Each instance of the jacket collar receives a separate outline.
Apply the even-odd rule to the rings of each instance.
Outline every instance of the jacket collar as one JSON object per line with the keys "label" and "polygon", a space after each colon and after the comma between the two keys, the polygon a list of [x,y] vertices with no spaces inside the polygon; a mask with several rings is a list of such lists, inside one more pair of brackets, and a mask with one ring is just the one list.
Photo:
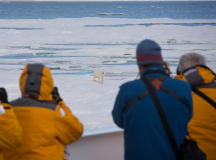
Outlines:
{"label": "jacket collar", "polygon": [[[144,69],[143,73],[142,71],[142,76],[148,71],[155,70],[164,71],[165,73],[165,70],[162,66],[158,65],[152,65],[154,66],[150,66]],[[149,73],[148,76],[152,78],[154,78],[162,76],[162,74],[160,73]],[[166,75],[170,77],[170,75],[168,74]]]}
{"label": "jacket collar", "polygon": [[209,68],[202,66],[195,66],[195,67],[188,69],[182,73],[181,72],[179,76],[178,74],[175,78],[180,79],[187,81],[190,85],[190,86],[194,86],[199,85],[206,84],[210,83],[215,80],[216,76],[214,74]]}

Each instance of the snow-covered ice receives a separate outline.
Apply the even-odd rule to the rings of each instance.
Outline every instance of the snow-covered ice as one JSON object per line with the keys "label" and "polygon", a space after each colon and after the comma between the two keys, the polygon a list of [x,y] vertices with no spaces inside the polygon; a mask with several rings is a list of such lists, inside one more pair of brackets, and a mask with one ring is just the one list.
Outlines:
{"label": "snow-covered ice", "polygon": [[[206,20],[174,20],[166,18],[158,19],[131,19],[109,18],[72,18],[70,19],[58,19],[44,20],[40,19],[20,20],[6,20],[0,19],[0,61],[1,85],[7,89],[9,96],[9,101],[20,97],[19,84],[19,78],[25,64],[30,63],[42,63],[50,67],[54,78],[54,84],[59,87],[60,94],[72,111],[81,121],[84,125],[86,131],[105,129],[111,129],[116,127],[112,121],[111,112],[120,85],[125,82],[136,78],[138,71],[136,64],[135,51],[137,43],[146,38],[156,40],[161,46],[164,60],[168,61],[171,67],[171,71],[175,73],[179,58],[182,54],[190,52],[196,52],[206,56],[209,67],[216,71],[216,19]],[[93,81],[93,71],[97,69],[106,72],[104,83],[100,84]],[[195,27],[194,24],[200,24]]]}

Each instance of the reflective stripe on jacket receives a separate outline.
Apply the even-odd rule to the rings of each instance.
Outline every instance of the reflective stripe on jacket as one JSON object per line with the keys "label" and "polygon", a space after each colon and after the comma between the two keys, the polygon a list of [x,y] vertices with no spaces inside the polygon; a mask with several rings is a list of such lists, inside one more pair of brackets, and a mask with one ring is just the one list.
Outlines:
{"label": "reflective stripe on jacket", "polygon": [[[67,106],[61,101],[57,104],[48,103],[47,99],[48,100],[52,100],[52,96],[51,93],[54,88],[52,77],[49,68],[45,66],[37,64],[32,65],[26,65],[20,79],[20,87],[23,96],[27,93],[31,94],[37,99],[27,98],[20,98],[16,100],[11,102],[18,119],[23,129],[23,144],[19,148],[14,151],[9,152],[5,152],[6,159],[11,160],[62,160],[65,158],[64,155],[65,146],[73,142],[78,140],[81,136],[83,132],[83,127],[79,120],[75,117]],[[61,114],[60,110],[62,109],[65,114]]]}
{"label": "reflective stripe on jacket", "polygon": [[[193,92],[192,91],[194,109],[193,116],[190,122],[189,121],[188,129],[190,136],[197,141],[198,145],[202,151],[206,153],[207,157],[207,160],[215,160],[216,158],[216,109],[205,100],[198,95]],[[177,76],[176,77],[177,79],[181,79],[186,81],[192,86],[197,86],[196,88],[210,98],[215,102],[216,102],[216,82],[214,81],[215,77],[211,72],[211,71],[205,68],[199,67],[195,67],[197,68],[192,68]]]}
{"label": "reflective stripe on jacket", "polygon": [[[18,122],[13,110],[9,104],[0,102],[0,105],[3,105],[5,108],[5,113],[1,114],[0,117],[0,160],[3,160],[3,151],[8,150],[13,150],[17,148],[21,145],[22,141],[22,130]],[[5,160],[7,160],[6,157]]]}

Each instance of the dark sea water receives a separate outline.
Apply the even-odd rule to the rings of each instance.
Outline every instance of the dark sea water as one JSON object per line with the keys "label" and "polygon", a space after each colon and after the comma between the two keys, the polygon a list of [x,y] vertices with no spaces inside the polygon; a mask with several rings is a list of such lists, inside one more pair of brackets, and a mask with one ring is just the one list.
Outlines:
{"label": "dark sea water", "polygon": [[115,18],[130,18],[134,19],[159,18],[184,19],[216,19],[216,1],[177,1],[173,2],[168,2],[10,2],[8,3],[4,2],[0,2],[0,19],[45,19],[68,18],[75,18],[92,17]]}

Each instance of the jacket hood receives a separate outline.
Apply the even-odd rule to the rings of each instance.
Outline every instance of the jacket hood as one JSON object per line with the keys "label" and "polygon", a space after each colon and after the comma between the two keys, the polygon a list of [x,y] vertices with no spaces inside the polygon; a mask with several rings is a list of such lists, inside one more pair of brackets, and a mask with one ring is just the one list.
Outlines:
{"label": "jacket hood", "polygon": [[25,93],[29,93],[34,95],[39,100],[52,100],[52,97],[51,92],[52,92],[54,88],[53,79],[49,68],[43,65],[39,64],[27,64],[24,69],[24,70],[21,75],[20,80],[20,89],[23,97],[24,92]]}
{"label": "jacket hood", "polygon": [[181,79],[188,82],[191,85],[189,86],[194,86],[199,85],[206,84],[210,83],[214,81],[216,77],[210,69],[206,67],[197,66],[192,68],[191,68],[182,73],[179,73],[181,74],[174,77],[177,79]]}

